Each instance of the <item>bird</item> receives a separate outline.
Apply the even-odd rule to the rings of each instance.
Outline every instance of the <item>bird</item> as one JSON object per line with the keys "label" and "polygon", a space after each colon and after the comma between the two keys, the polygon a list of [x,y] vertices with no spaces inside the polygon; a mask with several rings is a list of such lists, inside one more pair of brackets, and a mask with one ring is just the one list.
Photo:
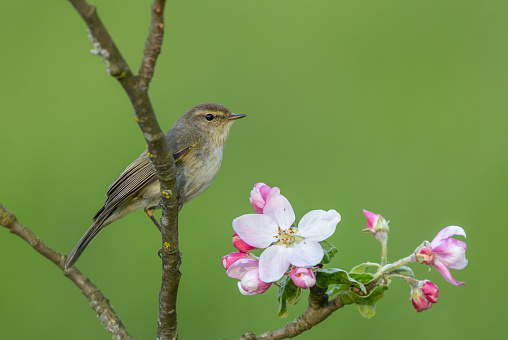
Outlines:
{"label": "bird", "polygon": [[[219,171],[223,155],[223,149],[233,122],[240,118],[246,117],[246,114],[235,114],[222,105],[211,103],[204,103],[195,106],[185,112],[165,134],[171,150],[176,167],[176,182],[180,207],[187,203],[205,191],[210,185]],[[104,227],[134,211],[143,209],[148,216],[158,225],[153,215],[155,209],[160,208],[161,196],[159,183],[146,150],[129,165],[109,187],[106,194],[107,198],[104,204],[97,212],[93,218],[93,223],[76,245],[67,259],[65,265],[66,270],[73,266],[85,249]]]}

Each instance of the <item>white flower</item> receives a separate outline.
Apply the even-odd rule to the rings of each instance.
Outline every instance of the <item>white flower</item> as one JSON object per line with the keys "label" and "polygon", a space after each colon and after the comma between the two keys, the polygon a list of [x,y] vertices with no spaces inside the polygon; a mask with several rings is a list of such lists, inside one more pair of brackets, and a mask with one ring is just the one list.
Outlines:
{"label": "white flower", "polygon": [[291,264],[298,267],[311,267],[319,263],[322,259],[324,252],[319,242],[324,240],[333,234],[337,224],[341,219],[340,214],[334,210],[315,210],[308,213],[299,221],[298,228],[294,227],[295,215],[292,207],[288,200],[277,191],[272,190],[266,199],[262,214],[249,214],[238,217],[233,222],[233,228],[243,241],[256,248],[266,248],[260,256],[259,271],[259,278],[265,282],[273,282],[279,280]]}

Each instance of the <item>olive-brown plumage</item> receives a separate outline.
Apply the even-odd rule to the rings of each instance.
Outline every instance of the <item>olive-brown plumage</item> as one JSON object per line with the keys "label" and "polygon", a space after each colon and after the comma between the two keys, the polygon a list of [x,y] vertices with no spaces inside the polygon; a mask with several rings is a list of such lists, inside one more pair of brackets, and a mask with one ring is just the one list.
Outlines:
{"label": "olive-brown plumage", "polygon": [[[226,107],[216,104],[206,103],[195,106],[186,112],[179,118],[171,129],[165,133],[173,154],[177,172],[176,177],[178,193],[182,204],[186,204],[207,189],[214,179],[218,172],[222,161],[223,148],[228,136],[233,121],[246,116],[231,113]],[[93,224],[83,236],[68,257],[65,267],[70,268],[75,263],[86,247],[104,227],[134,211],[144,209],[149,216],[158,206],[161,199],[159,185],[153,168],[145,151],[124,170],[120,175],[108,188],[106,201],[93,218]]]}

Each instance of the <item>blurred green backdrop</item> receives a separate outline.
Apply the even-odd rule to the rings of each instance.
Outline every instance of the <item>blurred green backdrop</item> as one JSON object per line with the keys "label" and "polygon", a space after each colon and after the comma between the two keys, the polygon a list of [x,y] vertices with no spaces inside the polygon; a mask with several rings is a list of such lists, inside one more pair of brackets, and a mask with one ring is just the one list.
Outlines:
{"label": "blurred green backdrop", "polygon": [[[312,209],[337,209],[343,219],[330,241],[340,249],[332,264],[346,270],[363,261],[379,261],[379,246],[373,237],[359,232],[366,224],[362,208],[383,214],[391,223],[389,258],[393,261],[411,253],[415,247],[447,225],[461,225],[467,232],[469,267],[452,273],[468,285],[455,288],[425,266],[413,266],[417,276],[438,283],[441,293],[439,302],[430,310],[417,314],[410,302],[408,285],[395,281],[378,305],[375,318],[364,320],[353,306],[341,310],[299,338],[412,338],[467,339],[497,337],[508,316],[500,287],[508,278],[501,261],[505,253],[508,170],[507,2],[503,0],[354,1],[232,0],[188,1],[168,1],[165,40],[150,92],[162,129],[169,129],[180,114],[195,104],[215,101],[249,117],[233,125],[221,170],[212,187],[180,212],[180,227],[183,275],[178,300],[179,333],[182,339],[237,338],[249,329],[257,333],[278,329],[304,311],[305,301],[292,308],[288,319],[277,319],[276,288],[256,297],[243,297],[221,266],[221,257],[233,250],[231,220],[252,211],[247,198],[253,184],[259,181],[279,187],[294,206],[298,219]],[[107,186],[146,147],[128,100],[118,83],[105,73],[105,63],[91,54],[85,26],[68,1],[1,1],[0,5],[1,61],[0,202],[52,247],[68,254],[91,223],[91,217],[104,202]],[[110,339],[81,293],[55,266],[4,229],[0,230],[0,338]],[[157,252],[160,242],[157,231],[142,213],[134,213],[105,229],[76,265],[102,289],[133,336],[143,340],[155,337],[161,270]],[[96,1],[101,17],[134,71],[138,69],[149,20],[151,1]]]}

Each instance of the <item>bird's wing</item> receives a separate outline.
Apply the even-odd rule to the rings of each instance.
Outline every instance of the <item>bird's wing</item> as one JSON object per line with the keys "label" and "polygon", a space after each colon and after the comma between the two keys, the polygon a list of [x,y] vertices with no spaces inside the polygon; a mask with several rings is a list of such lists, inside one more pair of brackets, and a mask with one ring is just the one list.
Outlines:
{"label": "bird's wing", "polygon": [[105,220],[110,214],[122,201],[136,192],[146,184],[155,180],[156,178],[153,168],[149,161],[146,150],[136,159],[132,162],[108,188],[106,201],[101,209],[97,212],[93,218],[95,222],[100,223],[101,220]]}
{"label": "bird's wing", "polygon": [[173,152],[173,156],[175,163],[179,162],[188,154],[190,150],[195,149],[199,149],[204,144],[205,138],[204,133],[197,129],[191,128],[186,129],[182,128],[175,133],[171,130],[166,133],[171,149]]}
{"label": "bird's wing", "polygon": [[[156,180],[156,176],[153,168],[149,161],[146,149],[139,157],[128,166],[114,182],[110,185],[106,194],[107,198],[102,208],[97,212],[93,218],[95,223],[102,223],[121,202],[135,193],[144,186],[151,182]],[[196,130],[188,131],[190,133],[183,133],[181,138],[172,134],[170,129],[167,135],[175,163],[178,164],[192,148],[198,146],[204,142],[204,134]]]}

